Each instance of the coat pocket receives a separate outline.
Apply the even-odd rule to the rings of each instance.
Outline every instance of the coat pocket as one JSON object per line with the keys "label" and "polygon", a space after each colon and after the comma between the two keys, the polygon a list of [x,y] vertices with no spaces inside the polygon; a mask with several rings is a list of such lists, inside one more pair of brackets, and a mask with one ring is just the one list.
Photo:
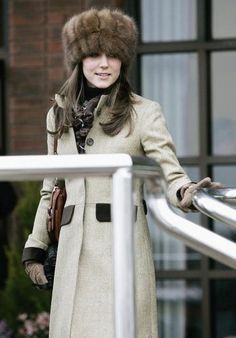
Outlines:
{"label": "coat pocket", "polygon": [[[96,206],[96,219],[100,222],[111,222],[111,206],[110,204],[102,203],[97,203]],[[134,212],[135,218],[135,222],[137,219],[137,206],[135,206],[135,210]]]}
{"label": "coat pocket", "polygon": [[111,206],[110,204],[102,203],[97,203],[96,206],[96,219],[100,222],[111,222]]}
{"label": "coat pocket", "polygon": [[71,221],[73,216],[75,205],[69,205],[64,208],[62,216],[61,225],[62,226],[69,224]]}

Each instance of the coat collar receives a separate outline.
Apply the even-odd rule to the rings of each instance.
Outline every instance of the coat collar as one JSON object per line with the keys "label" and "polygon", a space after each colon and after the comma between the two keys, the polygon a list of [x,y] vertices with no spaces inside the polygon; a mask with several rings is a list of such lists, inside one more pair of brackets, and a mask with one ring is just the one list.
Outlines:
{"label": "coat collar", "polygon": [[[67,139],[67,142],[60,142],[60,144],[58,144],[59,152],[62,154],[70,153],[74,154],[78,154],[78,153],[75,136],[73,128],[69,128],[68,133],[63,134],[63,140]],[[107,97],[107,95],[102,95],[99,100],[97,106],[94,111],[94,117],[95,117],[100,114],[101,111],[105,104]],[[55,100],[59,107],[64,108],[65,104],[65,97],[60,95],[61,94],[55,94]]]}
{"label": "coat collar", "polygon": [[[105,103],[107,99],[108,95],[101,95],[101,96],[97,105],[97,106],[94,111],[94,115],[98,114],[102,111],[101,110],[105,104]],[[64,108],[65,104],[65,101],[67,99],[63,96],[59,94],[55,94],[55,100],[59,107]]]}

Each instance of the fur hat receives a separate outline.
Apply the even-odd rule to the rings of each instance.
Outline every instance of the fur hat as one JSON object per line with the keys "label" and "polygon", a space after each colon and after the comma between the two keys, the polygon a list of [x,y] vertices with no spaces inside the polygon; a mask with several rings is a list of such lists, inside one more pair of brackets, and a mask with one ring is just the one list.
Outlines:
{"label": "fur hat", "polygon": [[85,57],[90,55],[104,53],[107,55],[112,55],[119,58],[125,66],[129,66],[130,63],[136,52],[137,38],[137,28],[133,19],[119,10],[115,9],[114,10],[105,8],[101,10],[99,10],[92,8],[70,18],[63,28],[62,35],[62,39],[66,66],[69,72],[72,72],[75,66]]}

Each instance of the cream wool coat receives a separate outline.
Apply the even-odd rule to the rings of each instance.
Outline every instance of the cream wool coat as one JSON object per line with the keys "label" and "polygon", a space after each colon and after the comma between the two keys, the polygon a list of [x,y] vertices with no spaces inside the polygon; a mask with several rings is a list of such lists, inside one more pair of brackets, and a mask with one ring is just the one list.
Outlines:
{"label": "cream wool coat", "polygon": [[[114,337],[113,320],[112,257],[112,224],[108,222],[101,222],[96,219],[96,203],[111,203],[111,178],[87,178],[65,179],[67,195],[66,207],[68,219],[63,220],[59,243],[54,285],[52,297],[50,327],[50,338],[110,338]],[[109,136],[104,134],[99,123],[105,119],[102,108],[107,96],[102,96],[94,112],[95,116],[93,125],[87,137],[94,140],[93,145],[86,145],[86,154],[113,153],[126,153],[131,155],[152,157],[160,163],[169,186],[168,195],[172,204],[176,205],[177,201],[176,193],[179,188],[190,181],[177,160],[173,143],[167,129],[159,104],[135,95],[137,102],[134,106],[135,110],[135,128],[131,135],[127,136],[128,128],[126,127],[116,136]],[[142,183],[135,181],[135,203],[137,207],[137,219],[135,225],[135,243],[137,326],[137,338],[157,338],[156,288],[151,247],[148,229],[142,201],[143,197]],[[46,230],[47,209],[54,180],[45,179],[41,193],[42,197],[36,215],[33,230],[26,243],[26,248],[32,247],[46,250],[49,241]],[[64,133],[58,143],[58,154],[77,154],[74,132],[71,127],[68,133]],[[52,108],[47,115],[47,126],[48,130],[54,130],[54,114]],[[48,133],[48,153],[53,154],[53,137]],[[64,106],[61,98],[56,94],[56,99],[59,105]]]}

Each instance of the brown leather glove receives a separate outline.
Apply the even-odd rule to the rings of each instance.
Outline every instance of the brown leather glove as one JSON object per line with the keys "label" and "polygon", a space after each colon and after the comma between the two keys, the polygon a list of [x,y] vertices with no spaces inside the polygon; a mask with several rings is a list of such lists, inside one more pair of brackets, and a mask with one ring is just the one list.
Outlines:
{"label": "brown leather glove", "polygon": [[41,285],[49,283],[45,275],[43,265],[40,263],[39,263],[32,261],[27,261],[29,262],[25,262],[25,270],[27,274],[33,282],[35,284]]}
{"label": "brown leather glove", "polygon": [[180,191],[180,195],[182,198],[180,202],[179,203],[179,207],[185,211],[187,211],[192,205],[192,195],[195,190],[202,188],[215,188],[215,189],[224,187],[223,186],[223,184],[219,182],[212,182],[210,177],[207,177],[196,183],[187,183],[189,184],[183,186]]}

